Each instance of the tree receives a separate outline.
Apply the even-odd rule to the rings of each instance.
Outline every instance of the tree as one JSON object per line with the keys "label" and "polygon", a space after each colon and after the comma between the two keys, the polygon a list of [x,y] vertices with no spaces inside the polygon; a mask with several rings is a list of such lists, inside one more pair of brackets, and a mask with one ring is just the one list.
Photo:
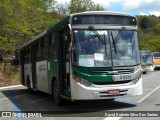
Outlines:
{"label": "tree", "polygon": [[56,2],[55,0],[29,0],[27,1],[28,3],[29,4],[33,7],[38,9],[44,12],[48,11],[50,8],[50,10],[54,10]]}
{"label": "tree", "polygon": [[151,27],[151,20],[147,17],[145,16],[140,19],[139,20],[139,24],[142,29],[146,29],[150,27]]}
{"label": "tree", "polygon": [[59,15],[59,19],[61,19],[68,15],[69,13],[69,4],[67,3],[63,4],[57,4],[56,9],[56,10]]}
{"label": "tree", "polygon": [[1,0],[0,5],[0,51],[11,51],[13,54],[14,50],[18,49],[21,45],[30,40],[35,36],[49,27],[59,20],[53,16],[55,15],[52,13],[48,13],[47,11],[52,5],[52,9],[53,9],[56,2],[54,1],[56,0]]}
{"label": "tree", "polygon": [[98,4],[96,4],[90,0],[71,0],[70,3],[69,7],[70,13],[74,13],[88,11],[104,11],[104,8]]}

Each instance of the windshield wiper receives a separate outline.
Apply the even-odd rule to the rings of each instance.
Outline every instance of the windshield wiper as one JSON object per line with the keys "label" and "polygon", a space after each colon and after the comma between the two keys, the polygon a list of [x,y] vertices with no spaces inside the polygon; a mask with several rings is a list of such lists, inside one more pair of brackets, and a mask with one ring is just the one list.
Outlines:
{"label": "windshield wiper", "polygon": [[89,26],[88,28],[89,30],[94,32],[98,38],[99,42],[103,45],[104,45],[105,49],[105,53],[107,57],[107,50],[106,45],[105,32],[104,35],[104,39],[100,36],[98,32],[95,30],[93,26]]}
{"label": "windshield wiper", "polygon": [[122,27],[122,28],[114,39],[113,34],[111,31],[111,35],[113,42],[114,49],[116,54],[117,54],[116,45],[116,44],[120,38],[123,32],[126,28],[127,27]]}
{"label": "windshield wiper", "polygon": [[115,45],[114,38],[112,33],[111,31],[111,36],[113,41],[114,51],[115,49],[115,54],[117,54],[116,43]]}
{"label": "windshield wiper", "polygon": [[127,27],[122,27],[122,28],[117,35],[115,39],[113,39],[114,43],[117,43],[121,36],[123,32],[126,28]]}
{"label": "windshield wiper", "polygon": [[106,45],[105,41],[94,28],[93,26],[89,26],[88,28],[89,30],[94,32],[98,38],[98,39],[100,42],[100,43],[104,45],[105,43]]}

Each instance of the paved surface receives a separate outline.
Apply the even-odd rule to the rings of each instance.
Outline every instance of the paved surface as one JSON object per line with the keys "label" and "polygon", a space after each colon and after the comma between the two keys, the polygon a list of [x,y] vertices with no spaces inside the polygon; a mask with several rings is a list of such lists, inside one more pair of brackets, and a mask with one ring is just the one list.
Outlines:
{"label": "paved surface", "polygon": [[[104,100],[100,101],[77,101],[72,103],[68,102],[65,106],[57,106],[53,103],[50,95],[40,92],[36,92],[33,94],[29,94],[27,91],[26,87],[22,86],[9,87],[5,88],[0,88],[0,111],[12,111],[16,113],[18,113],[14,111],[21,111],[25,112],[30,111],[39,112],[49,111],[50,114],[43,114],[44,116],[46,115],[51,117],[33,118],[28,118],[16,117],[12,118],[0,117],[0,120],[27,120],[31,119],[40,120],[46,119],[47,120],[80,120],[84,119],[85,120],[130,120],[134,119],[139,120],[143,120],[147,119],[152,120],[159,120],[160,118],[160,117],[105,117],[105,113],[112,112],[114,113],[121,112],[125,113],[125,111],[134,111],[134,113],[137,111],[154,111],[159,111],[159,115],[160,113],[160,71],[156,71],[154,72],[150,72],[145,75],[141,76],[143,77],[143,95],[134,97],[121,98],[117,99],[114,101],[108,101]],[[59,114],[54,115],[50,113],[56,113],[55,112]],[[88,117],[88,116],[92,116],[93,117]]]}

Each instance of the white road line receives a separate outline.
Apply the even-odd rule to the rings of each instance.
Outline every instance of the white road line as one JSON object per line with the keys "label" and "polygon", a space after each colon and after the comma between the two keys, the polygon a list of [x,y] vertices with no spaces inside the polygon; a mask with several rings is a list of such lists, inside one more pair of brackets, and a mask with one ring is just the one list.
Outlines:
{"label": "white road line", "polygon": [[45,98],[37,100],[31,102],[29,103],[33,103],[45,100],[50,98],[52,97],[47,97],[49,98]]}
{"label": "white road line", "polygon": [[[141,103],[142,102],[156,91],[160,88],[160,85],[154,89],[144,97],[140,99],[137,103]],[[103,119],[104,120],[119,120],[123,117],[105,117],[107,118]],[[141,79],[146,79],[156,76],[154,75],[144,78]]]}
{"label": "white road line", "polygon": [[104,120],[119,120],[123,117],[105,117],[107,118],[103,119]]}
{"label": "white road line", "polygon": [[20,87],[24,86],[22,85],[16,85],[12,86],[0,87],[0,90],[11,88]]}
{"label": "white road line", "polygon": [[137,103],[141,103],[142,102],[148,97],[151,95],[160,88],[160,85],[154,89],[144,97],[140,99]]}
{"label": "white road line", "polygon": [[[142,102],[156,91],[160,88],[160,85],[157,87],[149,93],[144,97],[140,99],[137,103],[141,103]],[[104,120],[119,120],[123,117],[105,117],[107,118],[103,119]]]}

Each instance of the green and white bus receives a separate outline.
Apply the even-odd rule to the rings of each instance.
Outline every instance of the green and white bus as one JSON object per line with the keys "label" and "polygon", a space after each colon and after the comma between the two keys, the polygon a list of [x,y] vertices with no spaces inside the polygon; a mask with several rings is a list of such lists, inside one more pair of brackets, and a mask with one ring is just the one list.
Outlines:
{"label": "green and white bus", "polygon": [[55,103],[60,104],[63,99],[70,99],[71,101],[78,100],[92,100],[107,99],[112,100],[119,97],[142,95],[142,83],[140,59],[138,39],[137,32],[137,21],[136,17],[128,15],[123,13],[102,11],[91,11],[89,12],[85,12],[72,14],[62,20],[55,25],[50,28],[37,36],[32,40],[25,44],[20,48],[20,59],[21,81],[22,85],[27,86],[29,91],[36,90],[42,91],[47,93],[52,94]]}

